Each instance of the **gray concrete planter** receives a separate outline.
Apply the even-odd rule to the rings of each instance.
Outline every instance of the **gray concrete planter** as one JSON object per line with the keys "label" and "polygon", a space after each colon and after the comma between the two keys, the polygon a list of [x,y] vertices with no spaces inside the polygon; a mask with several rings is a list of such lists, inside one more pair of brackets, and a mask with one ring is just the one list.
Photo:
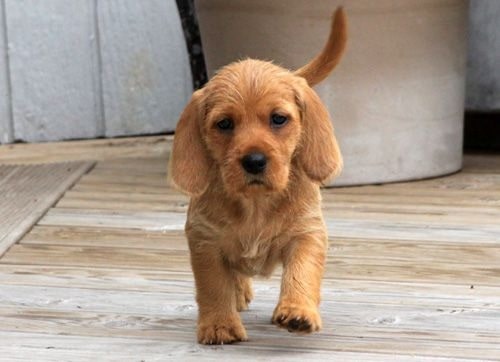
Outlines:
{"label": "gray concrete planter", "polygon": [[344,4],[350,23],[350,39],[347,52],[340,65],[326,81],[317,87],[317,91],[330,110],[344,156],[345,166],[344,173],[333,183],[337,185],[367,184],[425,178],[450,173],[460,169],[462,160],[462,143],[465,76],[467,0],[357,0],[347,1],[272,0],[198,0],[196,4],[209,76],[218,68],[234,60],[248,56],[263,59],[270,59],[293,70],[304,64],[322,48],[328,34],[331,13],[337,5]]}

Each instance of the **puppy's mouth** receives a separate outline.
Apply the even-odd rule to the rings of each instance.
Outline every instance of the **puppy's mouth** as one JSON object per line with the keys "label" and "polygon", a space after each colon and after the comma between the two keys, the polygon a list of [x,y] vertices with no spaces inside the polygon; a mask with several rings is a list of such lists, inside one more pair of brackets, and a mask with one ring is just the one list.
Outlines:
{"label": "puppy's mouth", "polygon": [[253,175],[246,172],[245,177],[245,183],[247,187],[257,187],[268,186],[268,183],[264,174]]}
{"label": "puppy's mouth", "polygon": [[264,181],[258,179],[254,179],[249,181],[246,183],[250,186],[265,186],[265,185]]}
{"label": "puppy's mouth", "polygon": [[249,194],[247,195],[254,194],[255,192],[259,193],[263,192],[266,193],[271,192],[273,188],[271,186],[264,177],[260,176],[251,176],[247,175],[244,186],[241,190],[243,194]]}

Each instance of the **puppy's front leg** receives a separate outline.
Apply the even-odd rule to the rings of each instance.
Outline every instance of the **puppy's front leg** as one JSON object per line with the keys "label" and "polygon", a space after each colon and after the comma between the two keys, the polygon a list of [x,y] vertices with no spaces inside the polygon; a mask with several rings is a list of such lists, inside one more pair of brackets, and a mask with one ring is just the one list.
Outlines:
{"label": "puppy's front leg", "polygon": [[280,299],[273,315],[272,322],[280,327],[285,328],[290,332],[308,333],[318,331],[321,327],[321,319],[319,314],[318,307],[320,300],[320,286],[323,273],[326,254],[327,240],[326,235],[316,235],[303,235],[300,240],[293,242],[284,252],[283,258],[284,266],[282,279]]}
{"label": "puppy's front leg", "polygon": [[199,343],[208,344],[220,344],[229,343],[246,340],[247,336],[236,308],[236,298],[235,277],[228,267],[224,262],[219,250],[212,247],[196,247],[191,247],[191,260],[196,286],[196,296],[199,309],[198,326],[198,330],[197,335]]}

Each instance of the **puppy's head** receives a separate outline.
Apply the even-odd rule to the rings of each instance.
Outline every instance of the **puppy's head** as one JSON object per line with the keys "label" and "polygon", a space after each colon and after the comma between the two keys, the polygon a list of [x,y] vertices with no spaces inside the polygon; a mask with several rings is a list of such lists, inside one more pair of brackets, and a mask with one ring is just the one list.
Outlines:
{"label": "puppy's head", "polygon": [[221,179],[225,191],[232,196],[251,197],[255,195],[282,192],[287,188],[292,167],[300,167],[302,172],[313,181],[321,183],[340,171],[342,162],[327,110],[305,79],[269,62],[248,59],[222,68],[203,89],[196,92],[181,116],[176,132],[172,154],[171,168],[173,180],[180,188],[192,195],[202,194],[209,185],[212,174]]}

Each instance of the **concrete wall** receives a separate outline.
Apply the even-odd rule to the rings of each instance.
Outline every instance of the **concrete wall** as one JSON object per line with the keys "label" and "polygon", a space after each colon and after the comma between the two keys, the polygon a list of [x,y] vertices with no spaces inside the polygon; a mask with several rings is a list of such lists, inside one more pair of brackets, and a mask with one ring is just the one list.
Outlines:
{"label": "concrete wall", "polygon": [[176,120],[192,91],[191,73],[180,21],[175,0],[42,0],[0,0],[0,144],[18,140],[30,142],[82,138],[106,137],[174,131]]}

